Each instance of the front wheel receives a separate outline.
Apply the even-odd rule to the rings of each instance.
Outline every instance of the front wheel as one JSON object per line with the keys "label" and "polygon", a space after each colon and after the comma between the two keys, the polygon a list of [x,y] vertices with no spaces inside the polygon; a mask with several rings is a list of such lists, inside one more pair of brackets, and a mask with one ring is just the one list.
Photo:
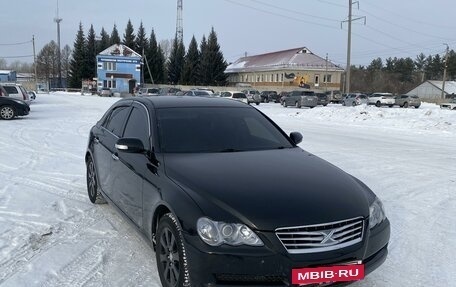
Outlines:
{"label": "front wheel", "polygon": [[257,102],[254,104],[258,105],[261,103]]}
{"label": "front wheel", "polygon": [[189,286],[189,273],[187,263],[188,265],[183,238],[182,231],[174,215],[170,213],[167,213],[161,218],[159,222],[156,236],[157,240],[156,253],[156,259],[160,280],[164,287],[168,287]]}
{"label": "front wheel", "polygon": [[301,108],[301,106],[299,102],[297,101],[295,104],[296,109],[297,108]]}
{"label": "front wheel", "polygon": [[87,169],[86,177],[88,194],[90,201],[95,204],[99,204],[106,203],[105,199],[103,197],[98,188],[98,183],[97,176],[94,163],[91,157],[89,157],[89,158],[86,165]]}
{"label": "front wheel", "polygon": [[408,108],[409,105],[408,102],[406,102],[403,104],[403,108]]}
{"label": "front wheel", "polygon": [[381,105],[380,101],[377,101],[375,105],[377,106],[375,107],[380,107]]}
{"label": "front wheel", "polygon": [[13,119],[16,115],[16,111],[15,111],[14,107],[7,105],[6,106],[2,106],[0,109],[0,117],[5,120],[9,120]]}

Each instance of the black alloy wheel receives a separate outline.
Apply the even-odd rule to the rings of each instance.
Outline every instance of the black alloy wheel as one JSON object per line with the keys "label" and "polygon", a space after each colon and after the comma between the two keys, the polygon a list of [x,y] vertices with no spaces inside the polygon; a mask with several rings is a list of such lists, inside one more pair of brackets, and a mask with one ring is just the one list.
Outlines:
{"label": "black alloy wheel", "polygon": [[88,195],[91,202],[95,204],[99,204],[106,203],[105,199],[103,197],[98,188],[97,174],[96,173],[95,166],[91,157],[87,160],[87,171],[86,175],[87,185]]}
{"label": "black alloy wheel", "polygon": [[168,287],[189,286],[189,275],[185,250],[183,240],[182,232],[176,218],[170,212],[161,218],[158,225],[157,233],[156,258],[158,270],[161,282],[164,287]]}
{"label": "black alloy wheel", "polygon": [[16,115],[16,113],[14,107],[7,105],[0,107],[0,117],[5,120],[9,120],[13,119]]}

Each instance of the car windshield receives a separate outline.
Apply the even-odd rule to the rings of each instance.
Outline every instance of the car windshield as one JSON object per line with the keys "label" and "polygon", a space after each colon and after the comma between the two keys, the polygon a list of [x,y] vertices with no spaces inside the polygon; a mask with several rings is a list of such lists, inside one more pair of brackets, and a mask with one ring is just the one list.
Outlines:
{"label": "car windshield", "polygon": [[193,153],[216,152],[231,152],[289,148],[293,147],[289,141],[280,130],[275,127],[271,122],[255,109],[249,108],[236,108],[232,107],[228,108],[190,107],[192,108],[165,108],[157,110],[157,114],[159,129],[159,138],[162,151],[166,153]]}

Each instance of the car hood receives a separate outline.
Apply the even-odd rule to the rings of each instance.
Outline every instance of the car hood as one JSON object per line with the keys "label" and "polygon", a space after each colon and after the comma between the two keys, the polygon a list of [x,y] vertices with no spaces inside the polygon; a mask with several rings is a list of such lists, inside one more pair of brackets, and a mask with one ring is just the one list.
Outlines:
{"label": "car hood", "polygon": [[337,221],[362,216],[366,218],[369,214],[368,197],[372,196],[372,192],[357,182],[353,177],[329,163],[299,148],[290,149],[220,153],[181,154],[167,154],[164,158],[167,176],[183,188],[195,201],[207,216],[214,220],[220,221],[229,220],[238,220],[257,230],[270,231],[280,227],[297,226]]}

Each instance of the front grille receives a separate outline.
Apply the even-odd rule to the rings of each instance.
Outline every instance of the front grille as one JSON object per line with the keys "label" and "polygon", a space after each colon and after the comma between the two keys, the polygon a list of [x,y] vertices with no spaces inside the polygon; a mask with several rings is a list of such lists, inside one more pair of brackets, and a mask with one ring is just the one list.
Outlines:
{"label": "front grille", "polygon": [[286,281],[286,278],[276,275],[258,275],[236,274],[216,274],[216,279],[218,284],[222,284],[238,286],[260,285],[265,286],[284,286],[284,282]]}
{"label": "front grille", "polygon": [[355,244],[362,241],[364,226],[364,222],[363,218],[359,217],[358,218],[350,219],[336,222],[312,225],[295,227],[286,227],[276,229],[276,234],[279,239],[288,252],[292,254],[321,252],[339,249]]}

